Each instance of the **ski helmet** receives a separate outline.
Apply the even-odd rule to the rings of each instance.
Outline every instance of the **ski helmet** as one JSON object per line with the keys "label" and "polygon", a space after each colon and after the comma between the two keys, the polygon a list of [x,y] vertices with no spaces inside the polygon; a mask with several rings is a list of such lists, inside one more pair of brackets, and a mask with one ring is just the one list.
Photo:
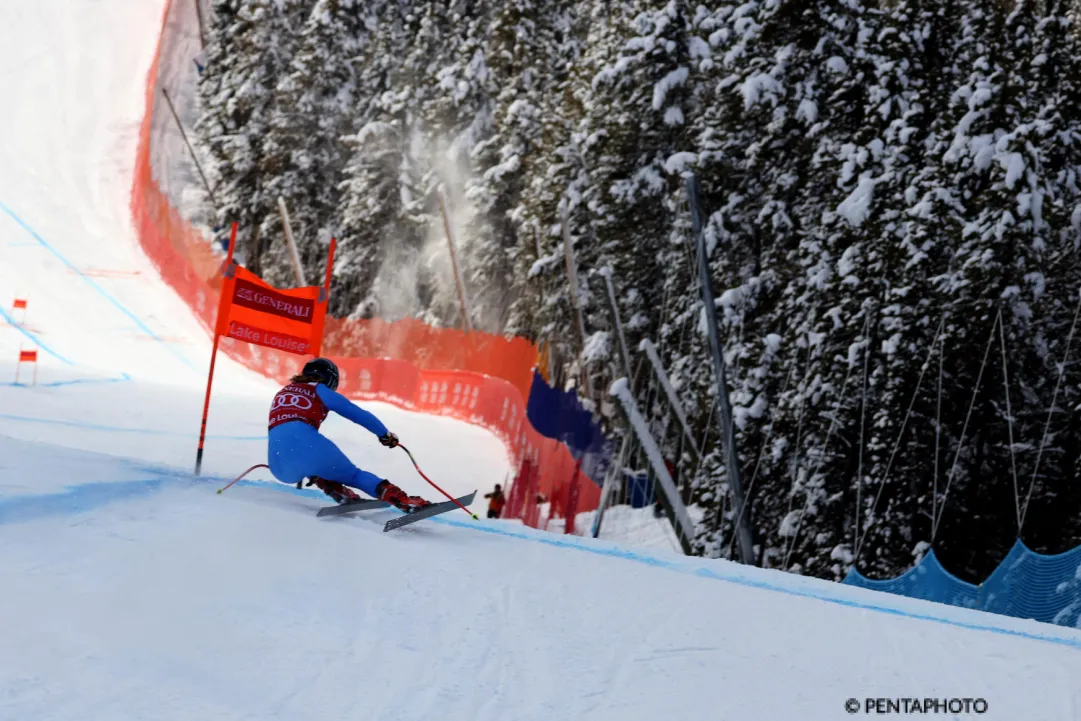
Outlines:
{"label": "ski helmet", "polygon": [[336,390],[339,383],[339,372],[335,363],[326,358],[316,358],[306,363],[302,371],[302,375],[317,378],[331,390]]}

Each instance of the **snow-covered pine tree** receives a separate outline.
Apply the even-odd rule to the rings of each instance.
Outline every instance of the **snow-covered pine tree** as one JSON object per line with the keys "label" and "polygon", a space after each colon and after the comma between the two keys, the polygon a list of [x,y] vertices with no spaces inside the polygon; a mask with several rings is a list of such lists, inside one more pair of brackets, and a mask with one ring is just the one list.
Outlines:
{"label": "snow-covered pine tree", "polygon": [[[858,524],[843,554],[849,559],[858,547],[858,566],[867,573],[904,568],[921,554],[931,536],[931,495],[945,455],[939,445],[946,442],[938,423],[939,327],[947,313],[935,297],[935,279],[948,264],[955,238],[963,225],[963,208],[951,192],[940,159],[946,148],[939,125],[939,112],[948,104],[956,77],[949,57],[960,31],[959,13],[935,0],[907,0],[890,8],[881,49],[895,85],[902,87],[900,113],[891,119],[884,136],[889,177],[875,185],[876,199],[888,203],[892,217],[871,252],[884,257],[887,267],[874,321],[875,334],[868,368],[862,473],[845,502],[854,511]],[[912,448],[928,449],[920,453],[906,452]]]}
{"label": "snow-covered pine tree", "polygon": [[276,101],[274,90],[279,79],[287,73],[296,46],[297,33],[315,0],[215,0],[208,29],[207,66],[200,79],[198,94],[203,113],[196,125],[196,141],[202,143],[212,161],[208,169],[211,184],[215,187],[220,220],[223,224],[237,222],[240,229],[238,244],[249,268],[255,272],[274,271],[271,267],[263,268],[262,256],[271,239],[261,237],[256,227],[275,209],[276,200],[266,187],[269,179],[264,170],[264,139],[270,126]]}
{"label": "snow-covered pine tree", "polygon": [[410,276],[426,231],[426,219],[410,212],[415,206],[414,184],[409,169],[410,130],[408,125],[411,88],[399,74],[399,64],[408,49],[416,20],[409,0],[388,4],[369,30],[370,40],[354,59],[357,76],[353,123],[358,131],[344,139],[350,154],[340,187],[343,196],[339,208],[341,242],[335,271],[349,283],[347,306],[350,316],[365,318],[376,316],[391,320],[417,311],[415,280]]}
{"label": "snow-covered pine tree", "polygon": [[[455,0],[449,3],[420,4],[414,11],[417,25],[398,75],[411,90],[411,116],[406,123],[410,139],[409,164],[414,186],[415,217],[417,222],[426,221],[426,243],[418,257],[418,292],[421,302],[419,317],[435,325],[462,326],[461,312],[439,205],[439,191],[446,192],[450,212],[455,213],[464,206],[459,194],[460,180],[469,176],[468,152],[473,140],[484,133],[487,124],[484,52],[477,35],[484,26],[485,3],[472,0]],[[460,253],[463,238],[457,237]]]}
{"label": "snow-covered pine tree", "polygon": [[[570,210],[594,385],[600,392],[622,368],[598,271],[611,267],[631,347],[645,336],[655,340],[707,452],[690,496],[705,512],[696,548],[727,553],[734,520],[716,432],[709,353],[703,331],[681,172],[698,173],[744,478],[764,564],[837,579],[852,562],[872,575],[896,575],[933,544],[952,571],[976,581],[1017,535],[1016,497],[1031,498],[1022,536],[1042,550],[1061,550],[1081,540],[1081,494],[1068,481],[1081,467],[1081,423],[1064,411],[1078,404],[1078,363],[1070,361],[1056,396],[1059,363],[1081,352],[1081,338],[1069,339],[1080,283],[1081,214],[1077,185],[1079,113],[1077,9],[1069,0],[894,0],[884,3],[843,0],[721,0],[708,6],[663,0],[513,2],[385,0],[342,15],[349,2],[287,0],[218,1],[215,7],[200,129],[228,215],[240,218],[251,265],[286,279],[289,265],[278,254],[276,193],[286,191],[306,244],[340,227],[335,310],[361,316],[415,315],[437,324],[457,324],[458,305],[449,271],[435,191],[448,185],[477,325],[528,335],[551,352],[556,381],[575,376],[578,348],[558,224],[561,202]],[[965,419],[989,338],[993,341],[969,428]],[[664,408],[639,388],[659,436],[665,432]],[[1009,392],[1004,384],[998,310],[1003,312]],[[269,218],[259,247],[251,243],[251,227]],[[681,466],[680,447],[672,433],[664,450]],[[316,169],[338,165],[340,181],[326,182]],[[298,107],[321,122],[303,126]]]}
{"label": "snow-covered pine tree", "polygon": [[[1081,245],[1081,194],[1078,189],[1079,154],[1081,150],[1081,49],[1078,38],[1078,16],[1067,1],[1055,0],[1042,6],[1044,13],[1033,18],[1032,56],[1023,77],[1040,131],[1027,139],[1040,158],[1042,181],[1049,186],[1039,210],[1046,225],[1045,270],[1029,287],[1034,296],[1040,294],[1042,310],[1035,318],[1040,330],[1031,344],[1041,363],[1024,372],[1039,377],[1044,383],[1039,399],[1044,407],[1036,407],[1034,433],[1022,440],[1036,447],[1036,456],[1021,477],[1021,492],[1026,496],[1022,510],[1024,522],[1021,537],[1036,551],[1056,554],[1072,548],[1081,534],[1081,491],[1073,481],[1081,464],[1081,426],[1072,410],[1080,403],[1077,359],[1081,353],[1073,321],[1081,291],[1081,265],[1077,251]],[[1059,383],[1060,364],[1064,364],[1062,379]]]}
{"label": "snow-covered pine tree", "polygon": [[[531,308],[521,303],[510,320],[520,326],[522,316],[530,315],[537,340],[549,348],[559,367],[554,374],[557,378],[575,379],[577,386],[582,389],[582,369],[579,360],[584,344],[597,329],[593,323],[606,317],[602,297],[590,292],[589,274],[598,267],[598,248],[592,237],[587,208],[595,193],[586,159],[587,146],[598,141],[603,132],[591,129],[594,95],[592,81],[598,71],[617,56],[624,39],[619,29],[628,12],[626,2],[579,4],[580,12],[574,16],[573,32],[581,41],[573,46],[577,52],[571,57],[563,55],[560,60],[566,63],[567,80],[561,92],[549,93],[541,112],[543,146],[550,151],[542,170],[524,191],[525,222],[535,234],[533,242],[545,254],[527,269],[527,277],[546,276],[543,292],[535,292],[536,304]],[[579,287],[576,291],[584,319],[586,338],[580,340],[564,265],[564,253],[560,227],[561,208],[568,208],[569,231],[577,263]],[[615,122],[618,110],[611,112],[606,122]],[[593,349],[604,345],[594,342]]]}
{"label": "snow-covered pine tree", "polygon": [[[1026,12],[1023,2],[1013,14],[981,4],[961,4],[946,12],[933,7],[921,12],[925,22],[910,22],[945,62],[929,66],[921,95],[929,100],[931,123],[918,123],[913,136],[918,138],[926,125],[921,165],[906,192],[908,203],[903,237],[909,281],[901,308],[922,304],[940,317],[921,312],[923,338],[917,342],[933,360],[901,448],[930,448],[931,454],[901,454],[886,488],[864,494],[863,519],[873,525],[867,533],[860,567],[891,576],[911,560],[904,554],[930,548],[932,507],[942,519],[934,545],[953,571],[977,581],[1000,556],[972,556],[964,552],[977,517],[987,545],[1004,553],[1017,533],[1013,468],[1016,461],[1019,492],[1024,491],[1056,374],[1048,368],[1045,338],[1036,320],[1057,318],[1059,328],[1068,324],[1072,309],[1055,312],[1046,285],[1048,231],[1029,214],[1046,217],[1066,175],[1052,171],[1031,140],[1032,128],[1038,127],[1029,64],[1040,56],[1026,27],[1040,27],[1042,20]],[[912,395],[912,374],[921,360],[914,356],[907,362],[889,365],[876,404],[875,429],[894,416],[897,403],[886,398],[897,389]],[[1011,454],[1002,366],[1001,333],[990,334],[1000,307],[1004,314],[1015,454]],[[985,349],[990,339],[990,356],[955,472],[953,463]],[[1019,131],[1029,135],[1018,152],[1026,163],[1023,171],[1015,165],[1016,178],[1010,179],[1009,139]],[[935,424],[937,392],[938,350],[942,350],[942,425]],[[945,320],[942,345],[934,350],[928,329]],[[875,516],[870,516],[870,502],[884,489]],[[960,515],[969,521],[952,529],[948,520]],[[925,267],[918,277],[909,271]],[[932,504],[931,487],[939,494]],[[913,12],[920,4],[906,3]]]}
{"label": "snow-covered pine tree", "polygon": [[[379,6],[354,0],[317,0],[302,27],[288,72],[280,78],[275,89],[276,101],[263,144],[264,152],[262,170],[266,180],[266,189],[274,198],[283,197],[289,210],[291,224],[309,283],[322,276],[330,237],[337,235],[341,180],[348,151],[341,139],[351,130],[355,100],[355,71],[352,60],[369,40],[365,21]],[[276,257],[266,279],[288,284],[292,279],[281,271],[287,267],[280,214],[272,213],[262,219],[262,236],[280,241],[267,250]],[[349,283],[339,284],[333,297],[334,309],[342,310],[349,306]]]}
{"label": "snow-covered pine tree", "polygon": [[549,100],[560,95],[566,79],[565,30],[569,3],[516,0],[501,4],[491,22],[486,60],[492,92],[490,134],[475,144],[471,151],[472,174],[467,193],[473,216],[465,231],[472,237],[470,280],[473,289],[494,289],[479,300],[477,311],[480,320],[487,321],[485,307],[501,307],[499,330],[525,334],[533,333],[533,321],[524,319],[543,301],[539,282],[530,281],[529,271],[538,259],[539,219],[528,211],[526,198],[528,179],[543,173],[553,139],[545,137],[545,126],[558,125],[558,107]]}
{"label": "snow-covered pine tree", "polygon": [[[1075,276],[1076,262],[1059,252],[1063,231],[1069,228],[1077,196],[1063,171],[1078,164],[1077,90],[1072,87],[1077,70],[1077,37],[1068,33],[1055,4],[1020,0],[1003,16],[995,16],[998,75],[986,103],[987,111],[967,128],[974,164],[982,161],[969,205],[971,217],[958,253],[958,286],[954,302],[972,307],[994,306],[1002,313],[1006,349],[991,368],[1001,375],[1003,359],[1010,376],[1009,404],[1000,378],[980,396],[977,412],[984,411],[972,427],[972,455],[983,463],[970,469],[956,501],[983,523],[967,520],[966,527],[983,526],[979,531],[994,558],[1006,551],[1018,535],[1018,519],[1000,512],[1025,501],[1057,375],[1056,365],[1065,352],[1064,339],[1075,307],[1066,283],[1048,293],[1048,271],[1056,260],[1059,274]],[[942,525],[938,544],[946,554],[965,541],[961,530]],[[1057,502],[1065,509],[1071,494],[1054,494],[1066,485],[1068,475],[1048,478],[1043,490],[1059,496]],[[978,577],[995,565],[977,557],[964,570]]]}
{"label": "snow-covered pine tree", "polygon": [[587,361],[598,388],[605,388],[617,376],[625,375],[601,279],[589,282],[588,274],[610,268],[620,315],[624,321],[628,344],[633,349],[643,337],[654,334],[661,320],[656,305],[663,295],[665,270],[680,274],[685,288],[695,274],[686,252],[689,237],[673,229],[677,215],[684,214],[682,177],[669,170],[669,160],[690,148],[686,127],[687,117],[696,112],[693,89],[688,9],[682,1],[656,2],[640,1],[593,7],[590,27],[576,71],[580,81],[590,81],[578,97],[581,111],[566,151],[568,180],[565,196],[582,275],[591,287],[583,302],[587,329]]}
{"label": "snow-covered pine tree", "polygon": [[[695,269],[687,250],[691,247],[683,181],[679,171],[693,161],[687,121],[698,112],[694,52],[701,40],[691,25],[690,7],[685,3],[675,0],[664,2],[633,2],[621,28],[623,46],[611,64],[600,68],[593,78],[594,98],[585,120],[596,135],[585,147],[585,161],[591,187],[586,206],[599,264],[610,266],[621,318],[628,319],[628,344],[634,348],[642,338],[657,331],[661,313],[650,312],[664,293],[665,270],[682,278],[684,289],[694,281]],[[598,328],[609,328],[605,304],[597,304]],[[615,337],[611,338],[609,361],[616,361]]]}
{"label": "snow-covered pine tree", "polygon": [[[942,116],[950,125],[944,134],[950,144],[941,158],[950,176],[948,190],[963,205],[965,225],[955,237],[949,267],[942,269],[938,296],[948,315],[943,364],[950,376],[944,383],[944,397],[976,400],[964,439],[959,436],[968,412],[944,415],[943,424],[950,429],[949,458],[960,452],[955,472],[952,459],[946,476],[950,495],[938,502],[940,519],[933,543],[940,558],[962,577],[980,578],[994,566],[983,557],[957,552],[958,513],[966,518],[964,534],[977,534],[993,558],[1008,549],[1017,533],[1015,481],[1017,442],[1023,430],[1017,422],[1018,381],[1031,312],[1020,293],[1026,275],[1039,266],[1039,250],[1029,232],[1018,223],[1016,197],[1018,181],[1024,182],[1026,165],[1022,155],[1009,151],[1007,139],[1027,112],[1003,64],[1006,55],[1030,55],[1029,37],[1010,38],[1007,10],[996,3],[962,3],[960,35],[953,58],[959,81]],[[1004,322],[1006,347],[1002,347],[998,318]],[[1006,388],[1003,360],[1011,382]]]}
{"label": "snow-covered pine tree", "polygon": [[[875,35],[859,3],[787,2],[724,7],[709,18],[710,43],[717,58],[715,96],[697,125],[707,202],[715,207],[708,231],[724,252],[714,259],[714,278],[722,292],[733,367],[741,369],[732,380],[739,432],[737,438],[745,475],[755,483],[749,496],[765,565],[804,568],[806,556],[823,557],[817,544],[835,546],[841,535],[837,518],[803,528],[829,503],[841,517],[836,489],[826,489],[825,478],[841,481],[831,464],[843,460],[830,455],[858,404],[851,404],[843,379],[850,374],[850,345],[859,339],[864,324],[862,301],[844,294],[837,268],[845,251],[864,231],[835,211],[859,183],[859,162],[873,153],[858,146],[856,132],[869,105],[865,89],[874,54],[867,45]],[[838,399],[843,402],[841,428],[830,429]],[[853,200],[853,218],[867,209]],[[811,548],[796,549],[800,538],[810,539]]]}
{"label": "snow-covered pine tree", "polygon": [[[550,359],[553,379],[564,382],[579,351],[566,289],[562,243],[559,230],[560,204],[568,189],[581,172],[580,154],[576,148],[577,139],[574,133],[590,95],[589,83],[591,76],[581,61],[591,32],[603,31],[607,26],[590,23],[589,8],[576,0],[564,2],[545,4],[553,12],[547,16],[551,24],[545,36],[538,36],[540,54],[547,57],[552,76],[536,81],[547,84],[546,88],[534,94],[536,128],[532,129],[534,158],[522,160],[534,169],[522,182],[519,242],[515,256],[516,296],[508,319],[507,330],[521,333],[540,342]],[[497,133],[501,132],[501,105],[496,109]]]}
{"label": "snow-covered pine tree", "polygon": [[[500,217],[485,174],[490,163],[486,157],[486,149],[494,145],[493,127],[497,96],[507,92],[507,84],[513,85],[513,77],[497,77],[490,62],[500,54],[499,16],[514,12],[514,7],[501,7],[485,2],[461,3],[452,17],[455,34],[450,61],[438,74],[440,92],[433,96],[442,99],[428,111],[447,140],[446,159],[436,166],[447,200],[473,327],[490,332],[501,332],[506,322],[513,286],[510,253],[516,239],[507,217]],[[439,256],[446,256],[441,244]]]}
{"label": "snow-covered pine tree", "polygon": [[[911,124],[919,109],[921,43],[895,5],[890,13],[853,3],[819,5],[821,36],[815,47],[819,73],[806,76],[817,89],[825,110],[817,114],[814,151],[809,166],[810,177],[828,180],[831,192],[813,186],[797,206],[799,217],[811,220],[795,256],[808,281],[800,296],[790,296],[785,303],[795,305],[788,317],[798,321],[796,339],[807,338],[802,369],[791,369],[803,379],[797,422],[799,468],[794,471],[793,496],[780,530],[790,568],[840,580],[848,570],[858,543],[854,525],[861,478],[904,484],[908,479],[889,450],[912,429],[905,421],[908,401],[918,384],[920,366],[926,355],[924,307],[907,303],[919,274],[907,262],[896,239],[903,225],[904,190],[912,175],[916,128]],[[890,533],[911,536],[912,514],[894,513]],[[893,378],[889,392],[875,394],[884,378]],[[881,420],[873,425],[868,408]],[[908,370],[901,378],[890,372]]]}
{"label": "snow-covered pine tree", "polygon": [[412,314],[438,325],[457,324],[458,306],[451,278],[438,279],[429,265],[430,255],[424,251],[429,238],[438,239],[445,250],[437,197],[440,179],[434,168],[440,148],[446,148],[430,123],[438,72],[451,53],[449,9],[443,6],[405,1],[388,6],[369,52],[358,58],[361,98],[357,107],[356,134],[348,140],[352,152],[343,186],[343,236],[350,238],[351,251],[345,266],[362,275],[352,315],[360,317],[375,315],[391,320]]}

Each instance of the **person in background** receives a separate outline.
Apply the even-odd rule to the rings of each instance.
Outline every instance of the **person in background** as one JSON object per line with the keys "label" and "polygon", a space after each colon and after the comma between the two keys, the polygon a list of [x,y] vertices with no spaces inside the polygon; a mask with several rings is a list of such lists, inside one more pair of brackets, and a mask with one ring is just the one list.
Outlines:
{"label": "person in background", "polygon": [[487,518],[491,519],[499,518],[505,504],[505,497],[500,484],[496,484],[492,492],[485,494],[485,498],[489,499]]}

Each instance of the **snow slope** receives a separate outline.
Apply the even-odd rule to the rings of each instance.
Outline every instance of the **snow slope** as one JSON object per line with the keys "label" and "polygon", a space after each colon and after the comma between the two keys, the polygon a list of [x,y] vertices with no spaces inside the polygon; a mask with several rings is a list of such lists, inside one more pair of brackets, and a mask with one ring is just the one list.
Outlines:
{"label": "snow slope", "polygon": [[0,439],[0,456],[11,473],[43,467],[54,478],[110,480],[54,494],[0,498],[0,568],[5,570],[0,599],[0,718],[29,719],[610,719],[728,718],[751,719],[841,719],[847,697],[983,697],[988,703],[987,719],[1078,719],[1081,633],[720,563],[667,555],[645,556],[613,545],[543,534],[503,523],[433,522],[384,535],[379,528],[392,511],[318,522],[310,516],[322,502],[310,496],[247,485],[218,498],[211,483],[194,483],[181,474],[87,452]]}
{"label": "snow slope", "polygon": [[[238,485],[219,498],[213,490],[264,455],[266,408],[275,386],[220,357],[204,480],[190,477],[209,346],[205,332],[158,278],[137,245],[128,215],[127,194],[145,76],[162,13],[158,0],[37,0],[0,4],[0,264],[0,378],[11,378],[19,345],[42,348],[40,386],[0,385],[0,719],[484,719],[842,719],[849,696],[986,697],[991,719],[1081,719],[1081,632],[925,603],[760,570],[530,531],[514,524],[447,517],[384,535],[380,526],[394,511],[316,521],[320,495],[262,481]],[[501,444],[481,429],[372,404],[447,490],[486,489],[508,471]],[[335,419],[327,430],[359,462],[417,492],[424,488],[403,454],[384,450],[363,432]],[[27,324],[12,325],[9,295],[31,297]]]}

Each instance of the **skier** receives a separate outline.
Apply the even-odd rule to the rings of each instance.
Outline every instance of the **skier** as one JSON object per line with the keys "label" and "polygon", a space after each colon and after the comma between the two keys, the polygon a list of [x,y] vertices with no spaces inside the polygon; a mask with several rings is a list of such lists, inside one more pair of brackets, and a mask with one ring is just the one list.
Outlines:
{"label": "skier", "polygon": [[496,484],[492,492],[485,494],[485,498],[489,499],[487,518],[491,519],[499,518],[505,504],[505,497],[500,484]]}
{"label": "skier", "polygon": [[315,485],[339,504],[361,498],[351,489],[358,489],[377,499],[385,501],[408,513],[429,505],[429,501],[417,496],[409,496],[397,486],[355,466],[333,442],[320,434],[318,429],[331,410],[367,429],[377,436],[382,445],[392,449],[398,445],[398,437],[389,431],[377,417],[357,406],[336,391],[339,379],[338,367],[327,358],[316,358],[307,363],[300,374],[275,395],[269,414],[268,466],[278,481],[298,485],[307,476],[309,486]]}

